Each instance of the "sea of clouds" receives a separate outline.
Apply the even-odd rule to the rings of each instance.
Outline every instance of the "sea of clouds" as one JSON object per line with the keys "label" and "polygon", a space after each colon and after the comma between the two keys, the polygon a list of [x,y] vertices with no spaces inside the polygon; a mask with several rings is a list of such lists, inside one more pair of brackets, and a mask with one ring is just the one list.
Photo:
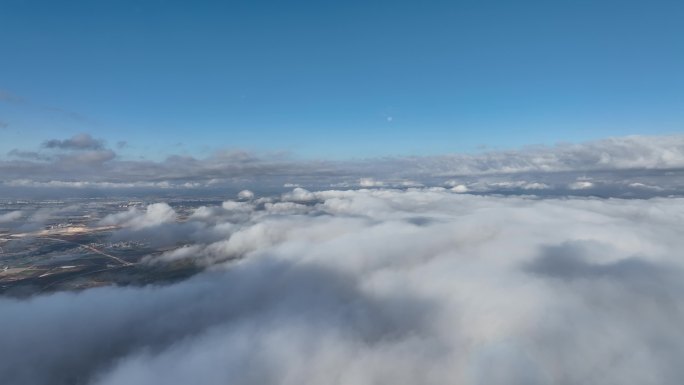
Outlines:
{"label": "sea of clouds", "polygon": [[[160,246],[184,243],[184,247],[146,258],[144,263],[161,264],[186,258],[205,268],[205,272],[181,282],[163,286],[111,287],[35,296],[24,300],[0,298],[0,377],[2,384],[96,384],[100,385],[197,384],[481,384],[485,385],[584,384],[679,384],[684,376],[684,278],[683,198],[619,199],[614,198],[482,195],[466,194],[457,182],[452,188],[423,188],[308,191],[298,187],[278,197],[256,197],[247,191],[219,206],[200,207],[184,219],[164,202],[103,217],[99,224],[120,226],[113,239],[145,240]],[[2,220],[16,220],[14,213]]]}
{"label": "sea of clouds", "polygon": [[46,140],[37,148],[15,149],[0,158],[0,196],[38,197],[55,197],[60,190],[63,196],[72,197],[79,192],[84,195],[121,193],[125,195],[138,190],[155,192],[177,190],[215,193],[233,187],[279,191],[284,184],[296,184],[318,190],[333,188],[441,186],[446,182],[461,186],[469,191],[524,192],[543,190],[552,195],[580,194],[582,190],[592,190],[591,194],[606,196],[662,196],[681,192],[684,187],[684,135],[614,137],[580,143],[560,143],[550,146],[533,146],[516,149],[496,149],[469,154],[452,154],[425,156],[401,156],[350,160],[300,159],[291,154],[275,153],[257,153],[240,150],[220,150],[201,157],[172,154],[163,159],[151,160],[124,157],[102,140],[83,133],[70,138]]}

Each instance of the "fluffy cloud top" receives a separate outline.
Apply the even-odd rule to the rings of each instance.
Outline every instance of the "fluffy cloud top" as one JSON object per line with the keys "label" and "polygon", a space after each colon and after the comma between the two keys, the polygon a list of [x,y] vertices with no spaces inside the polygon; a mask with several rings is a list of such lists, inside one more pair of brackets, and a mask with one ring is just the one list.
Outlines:
{"label": "fluffy cloud top", "polygon": [[240,199],[249,200],[254,198],[254,194],[252,191],[248,190],[241,190],[237,195],[238,199]]}
{"label": "fluffy cloud top", "polygon": [[[188,245],[166,255],[149,258],[153,263],[186,258],[210,267],[207,272],[184,282],[161,287],[106,288],[39,296],[29,300],[0,299],[0,327],[4,337],[0,349],[0,377],[12,384],[245,384],[550,384],[598,383],[605,384],[679,384],[684,373],[680,363],[684,357],[684,296],[681,225],[684,220],[684,200],[675,197],[644,200],[478,196],[455,193],[441,187],[403,190],[297,191],[278,200],[254,200],[198,209],[187,221],[174,222],[171,208],[161,205],[125,213],[114,222],[126,227],[126,236],[178,233]],[[306,204],[294,202],[299,195],[307,196]]]}
{"label": "fluffy cloud top", "polygon": [[128,211],[121,213],[111,214],[102,219],[100,224],[105,225],[114,225],[133,228],[131,229],[141,229],[175,221],[177,217],[176,213],[167,203],[155,203],[147,206],[144,212],[136,207],[132,207]]}

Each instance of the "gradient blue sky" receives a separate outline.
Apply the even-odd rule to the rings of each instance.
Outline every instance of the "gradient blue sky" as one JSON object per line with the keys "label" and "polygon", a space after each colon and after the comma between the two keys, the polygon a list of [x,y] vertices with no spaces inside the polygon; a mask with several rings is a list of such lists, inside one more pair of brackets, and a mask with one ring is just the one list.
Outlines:
{"label": "gradient blue sky", "polygon": [[465,152],[632,134],[664,134],[684,131],[684,1],[303,1],[27,1],[4,0],[0,4],[0,154],[15,148],[36,148],[44,140],[88,132],[112,145],[121,140],[130,144],[120,152],[125,156],[159,158],[172,152],[200,156],[218,148],[239,148],[261,151],[289,151],[304,157],[339,158]]}

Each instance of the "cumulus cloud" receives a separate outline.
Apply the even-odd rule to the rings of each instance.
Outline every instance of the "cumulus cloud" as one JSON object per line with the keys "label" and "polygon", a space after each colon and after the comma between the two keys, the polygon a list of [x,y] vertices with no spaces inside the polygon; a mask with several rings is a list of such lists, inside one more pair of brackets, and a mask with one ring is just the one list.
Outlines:
{"label": "cumulus cloud", "polygon": [[72,150],[99,150],[103,148],[103,144],[101,140],[94,139],[91,135],[84,133],[78,134],[70,138],[62,140],[56,139],[52,139],[44,142],[43,147],[55,149]]}
{"label": "cumulus cloud", "polygon": [[[55,218],[73,215],[79,215],[82,205],[80,204],[70,204],[70,205],[55,207],[36,205],[38,207],[25,207],[21,210],[12,210],[0,214],[0,226],[6,230],[8,229],[12,232],[18,232],[18,233],[35,231],[44,228],[45,224],[49,222],[53,222]],[[0,258],[2,255],[2,251],[0,248]]]}
{"label": "cumulus cloud", "polygon": [[189,219],[179,222],[168,205],[158,204],[104,218],[130,231],[151,237],[182,233],[188,245],[148,259],[149,264],[188,259],[209,267],[206,272],[183,282],[165,286],[91,289],[78,293],[44,294],[28,300],[0,299],[1,314],[0,377],[11,384],[226,384],[526,384],[679,384],[682,378],[684,303],[684,263],[677,257],[684,246],[680,231],[684,214],[683,198],[617,199],[456,194],[446,188],[411,188],[401,190],[293,191],[280,199],[235,201],[197,209]]}
{"label": "cumulus cloud", "polygon": [[541,190],[548,189],[551,187],[550,186],[544,183],[534,182],[530,182],[532,183],[523,183],[521,187],[525,190]]}
{"label": "cumulus cloud", "polygon": [[254,198],[254,194],[252,191],[248,190],[243,190],[239,192],[237,196],[239,200],[240,199],[249,200]]}
{"label": "cumulus cloud", "polygon": [[362,187],[381,187],[385,184],[381,181],[378,181],[372,178],[361,178],[359,181],[359,186]]}
{"label": "cumulus cloud", "polygon": [[314,194],[309,191],[305,189],[300,187],[296,187],[290,192],[283,194],[282,199],[286,201],[302,202],[315,200],[316,198],[315,194]]}
{"label": "cumulus cloud", "polygon": [[155,203],[147,206],[145,212],[134,206],[125,212],[108,215],[100,221],[100,225],[113,225],[125,227],[129,227],[135,230],[143,229],[149,227],[157,226],[164,223],[174,222],[177,217],[176,212],[166,203]]}
{"label": "cumulus cloud", "polygon": [[594,187],[594,183],[593,183],[589,181],[577,181],[570,184],[569,187],[572,190],[580,190],[589,189],[593,187]]}

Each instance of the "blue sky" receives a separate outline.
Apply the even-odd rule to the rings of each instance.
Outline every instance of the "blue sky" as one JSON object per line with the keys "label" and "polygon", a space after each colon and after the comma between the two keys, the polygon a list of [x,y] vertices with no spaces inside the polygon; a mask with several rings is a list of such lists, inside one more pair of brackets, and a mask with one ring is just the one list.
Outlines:
{"label": "blue sky", "polygon": [[42,141],[87,132],[112,144],[126,140],[121,156],[159,158],[171,153],[201,156],[221,147],[262,151],[285,151],[309,158],[346,158],[467,152],[634,134],[660,134],[684,132],[684,1],[315,1],[236,1],[232,2],[142,1],[5,1],[0,2],[0,127],[0,153],[39,146]]}

